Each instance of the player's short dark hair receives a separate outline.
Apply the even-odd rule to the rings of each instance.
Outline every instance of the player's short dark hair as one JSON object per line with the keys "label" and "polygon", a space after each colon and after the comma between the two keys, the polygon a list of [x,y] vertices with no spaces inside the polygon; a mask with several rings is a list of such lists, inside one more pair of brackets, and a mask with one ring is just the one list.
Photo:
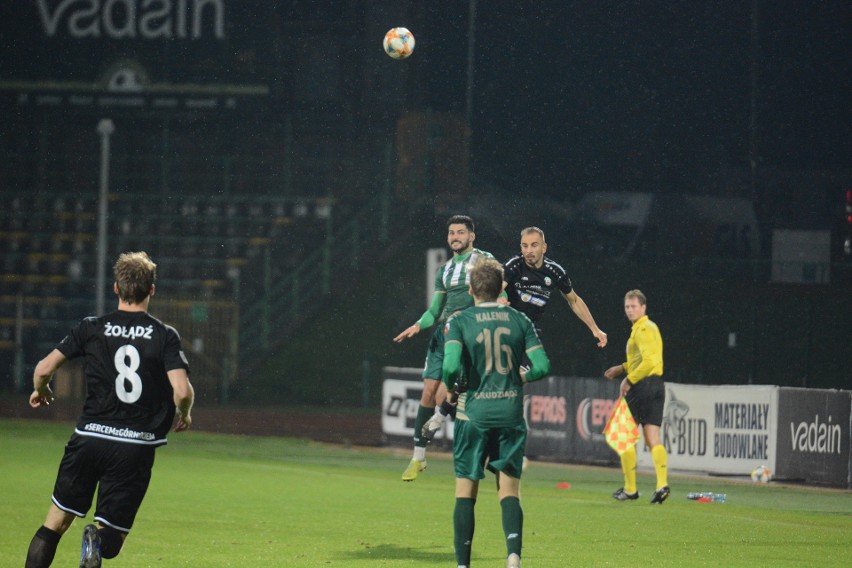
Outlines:
{"label": "player's short dark hair", "polygon": [[118,258],[113,268],[114,277],[117,285],[120,299],[124,302],[131,304],[138,304],[145,300],[150,294],[156,278],[156,270],[157,266],[144,251],[122,253]]}
{"label": "player's short dark hair", "polygon": [[448,219],[447,223],[447,227],[454,224],[464,224],[470,232],[475,232],[475,227],[473,219],[471,217],[464,215],[454,215]]}
{"label": "player's short dark hair", "polygon": [[635,298],[639,301],[640,305],[646,305],[647,301],[644,293],[637,289],[628,291],[625,295],[625,300],[629,298]]}
{"label": "player's short dark hair", "polygon": [[532,233],[537,233],[541,238],[542,243],[546,242],[545,241],[545,236],[543,230],[535,226],[530,226],[522,229],[521,233],[521,237],[525,236]]}
{"label": "player's short dark hair", "polygon": [[498,261],[489,258],[485,258],[477,261],[471,269],[470,274],[470,284],[474,297],[480,300],[489,301],[495,301],[501,292],[503,285],[503,267]]}

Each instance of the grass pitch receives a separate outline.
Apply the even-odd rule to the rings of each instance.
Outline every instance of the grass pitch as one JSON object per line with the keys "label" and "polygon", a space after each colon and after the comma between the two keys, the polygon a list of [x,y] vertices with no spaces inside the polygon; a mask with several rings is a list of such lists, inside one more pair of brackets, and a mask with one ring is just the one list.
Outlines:
{"label": "grass pitch", "polygon": [[[348,449],[298,440],[228,436],[193,432],[170,435],[170,444],[158,450],[151,487],[122,553],[104,567],[376,567],[455,567],[452,545],[453,476],[450,456],[430,454],[428,469],[412,484],[399,480],[410,453],[352,448]],[[527,568],[601,567],[766,566],[781,567],[848,566],[852,551],[852,492],[745,483],[708,478],[671,476],[672,495],[662,507],[647,503],[654,489],[652,476],[639,473],[640,501],[617,503],[609,495],[622,484],[620,470],[533,463],[522,481],[522,500],[525,516],[523,565]],[[29,421],[0,421],[0,519],[0,565],[23,566],[29,541],[48,509],[56,469],[72,425]],[[498,504],[491,477],[480,485],[472,566],[504,567],[505,551]],[[60,543],[54,566],[77,566],[80,536],[85,521],[79,519]],[[700,504],[685,499],[689,491],[727,492],[727,503]],[[561,481],[571,485],[568,489],[556,488]]]}

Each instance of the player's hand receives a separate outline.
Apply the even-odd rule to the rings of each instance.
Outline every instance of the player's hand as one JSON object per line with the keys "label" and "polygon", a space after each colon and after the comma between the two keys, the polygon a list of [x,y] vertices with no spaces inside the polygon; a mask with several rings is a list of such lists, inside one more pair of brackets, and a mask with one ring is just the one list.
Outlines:
{"label": "player's hand", "polygon": [[185,431],[191,428],[192,422],[191,415],[182,416],[184,415],[178,415],[177,421],[174,428],[174,431],[177,432]]}
{"label": "player's hand", "polygon": [[508,306],[510,305],[510,301],[507,297],[499,296],[497,299],[497,303],[500,305]]}
{"label": "player's hand", "polygon": [[605,378],[612,380],[616,378],[621,375],[624,370],[623,365],[619,365],[608,368],[604,373]]}
{"label": "player's hand", "polygon": [[594,334],[594,335],[598,341],[597,346],[601,348],[606,347],[608,340],[607,334],[598,328]]}
{"label": "player's hand", "polygon": [[50,403],[54,401],[54,397],[52,391],[48,385],[45,385],[41,390],[37,389],[32,392],[29,398],[29,403],[32,408],[38,408],[44,406],[49,406]]}
{"label": "player's hand", "polygon": [[626,396],[632,385],[629,380],[625,377],[622,382],[620,386],[620,397],[622,397]]}
{"label": "player's hand", "polygon": [[393,341],[398,343],[403,341],[408,338],[412,337],[421,331],[421,327],[419,323],[415,323],[407,328],[393,339]]}
{"label": "player's hand", "polygon": [[458,389],[458,384],[456,384],[452,390],[448,392],[447,397],[447,401],[452,405],[456,405],[458,401],[460,393]]}

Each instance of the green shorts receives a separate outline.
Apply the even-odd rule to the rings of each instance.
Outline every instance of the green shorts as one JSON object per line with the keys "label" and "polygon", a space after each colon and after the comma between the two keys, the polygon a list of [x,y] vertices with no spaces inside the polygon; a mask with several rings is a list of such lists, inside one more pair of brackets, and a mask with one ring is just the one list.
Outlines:
{"label": "green shorts", "polygon": [[[427,349],[426,359],[422,376],[423,379],[442,380],[443,372],[443,363],[445,342],[444,327],[444,322],[436,326],[430,339],[429,345]],[[463,392],[467,390],[467,386],[466,375],[462,369],[456,381],[456,388],[457,392]]]}
{"label": "green shorts", "polygon": [[522,422],[516,426],[487,428],[478,426],[468,420],[456,419],[454,429],[453,449],[455,477],[476,480],[483,480],[486,465],[490,471],[501,471],[514,478],[521,478],[527,433],[526,423]]}
{"label": "green shorts", "polygon": [[443,321],[434,327],[434,329],[428,345],[424,369],[422,374],[422,378],[440,380],[442,379],[442,369],[444,353],[444,346],[445,342]]}

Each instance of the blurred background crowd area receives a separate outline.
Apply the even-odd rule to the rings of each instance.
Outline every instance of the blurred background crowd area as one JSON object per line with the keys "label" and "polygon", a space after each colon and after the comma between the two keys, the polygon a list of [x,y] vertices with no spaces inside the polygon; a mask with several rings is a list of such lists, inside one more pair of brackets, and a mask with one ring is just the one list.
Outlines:
{"label": "blurred background crowd area", "polygon": [[[124,250],[147,250],[159,265],[158,290],[150,311],[181,331],[202,404],[251,403],[376,406],[382,366],[420,366],[426,339],[395,345],[390,338],[420,316],[427,302],[426,250],[445,246],[445,218],[458,212],[477,220],[477,245],[504,260],[517,251],[520,229],[534,224],[546,231],[550,255],[564,266],[611,342],[603,353],[565,304],[550,307],[542,327],[556,375],[595,376],[621,359],[629,328],[621,309],[624,291],[641,287],[666,342],[666,377],[682,382],[850,388],[852,351],[852,144],[848,45],[852,8],[842,2],[787,6],[755,0],[738,6],[677,6],[666,3],[366,2],[191,0],[161,3],[37,1],[8,3],[1,8],[0,129],[0,392],[27,392],[33,366],[81,318],[95,312],[99,234],[105,234],[107,263]],[[394,62],[380,48],[385,30],[406,25],[418,40],[412,58]],[[80,395],[79,369],[70,366],[65,387],[70,395]],[[115,130],[98,130],[106,118]]]}

